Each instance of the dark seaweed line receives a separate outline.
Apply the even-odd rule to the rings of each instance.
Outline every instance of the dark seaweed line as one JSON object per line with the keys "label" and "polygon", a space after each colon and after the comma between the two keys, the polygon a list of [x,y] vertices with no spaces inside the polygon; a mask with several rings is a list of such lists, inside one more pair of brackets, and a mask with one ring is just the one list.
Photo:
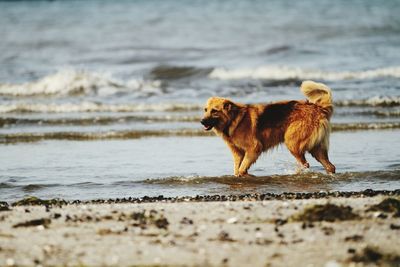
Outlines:
{"label": "dark seaweed line", "polygon": [[212,134],[208,132],[204,132],[196,130],[184,129],[180,130],[166,130],[154,131],[150,130],[138,131],[124,131],[102,132],[65,132],[43,133],[30,133],[12,134],[8,134],[0,135],[0,144],[14,143],[25,142],[35,142],[45,140],[74,140],[78,141],[89,140],[102,140],[125,139],[137,139],[147,137],[160,137],[183,136],[189,137],[192,136],[211,136]]}
{"label": "dark seaweed line", "polygon": [[61,199],[56,199],[44,200],[33,197],[29,197],[9,204],[6,202],[1,202],[0,204],[15,206],[30,205],[55,206],[75,204],[99,204],[122,203],[152,203],[165,202],[169,203],[184,202],[214,202],[237,201],[258,201],[281,200],[310,199],[323,199],[336,197],[349,198],[361,198],[379,196],[389,196],[400,197],[400,189],[390,190],[377,190],[367,189],[363,191],[350,191],[346,192],[338,191],[318,192],[298,193],[286,192],[278,194],[272,193],[257,194],[225,195],[201,195],[191,196],[169,197],[165,197],[162,195],[154,197],[145,196],[137,198],[133,197],[109,199],[99,199],[80,201],[82,200],[75,200],[69,201]]}
{"label": "dark seaweed line", "polygon": [[[164,137],[183,136],[187,137],[198,136],[213,136],[213,132],[206,132],[202,130],[192,129],[181,129],[177,130],[146,130],[124,131],[98,132],[57,132],[35,133],[0,134],[0,144],[6,144],[24,142],[35,142],[45,140],[74,140],[78,141],[89,140],[102,140],[125,139],[136,139],[148,137]],[[400,123],[357,123],[335,124],[332,125],[332,131],[344,131],[367,130],[400,129]]]}
{"label": "dark seaweed line", "polygon": [[[156,116],[134,115],[128,116],[110,116],[86,118],[71,118],[49,119],[36,119],[26,118],[8,117],[0,118],[0,127],[19,126],[27,126],[31,125],[40,126],[82,126],[107,125],[126,123],[142,122],[143,123],[161,123],[184,122],[191,122],[195,123],[201,120],[201,116]],[[377,111],[367,111],[365,112],[349,112],[340,113],[339,116],[362,115],[380,117],[399,117],[400,113]],[[335,124],[334,127],[340,127],[345,128],[347,124],[350,127],[366,127],[356,123],[347,123],[345,124]],[[396,122],[387,123],[396,126]],[[370,123],[372,126],[374,123]]]}
{"label": "dark seaweed line", "polygon": [[196,122],[200,121],[200,117],[196,117],[184,116],[180,117],[160,116],[149,116],[133,115],[131,116],[110,117],[80,118],[73,118],[51,119],[33,119],[9,117],[7,118],[0,118],[0,127],[12,125],[76,125],[80,126],[93,125],[107,125],[119,123],[134,122]]}
{"label": "dark seaweed line", "polygon": [[[115,112],[120,113],[147,111],[150,112],[154,111],[175,112],[202,111],[202,105],[194,104],[179,104],[163,107],[156,107],[148,106],[138,107],[134,105],[110,105],[93,103],[93,106],[86,108],[77,106],[77,110],[73,109],[71,110],[59,108],[63,106],[31,105],[24,106],[26,105],[1,105],[2,109],[1,113],[23,114],[30,113],[68,113],[72,112],[91,113]],[[333,102],[335,107],[371,107],[375,108],[379,107],[390,108],[400,106],[400,99],[397,97],[388,97],[380,99],[372,100],[367,99],[357,100],[341,100]],[[392,113],[379,113],[386,116]],[[398,116],[397,112],[395,111],[391,114]],[[265,104],[272,103],[274,102],[263,102]]]}
{"label": "dark seaweed line", "polygon": [[346,131],[365,130],[377,130],[392,129],[396,129],[400,128],[400,122],[384,122],[382,123],[336,123],[332,124],[332,131]]}

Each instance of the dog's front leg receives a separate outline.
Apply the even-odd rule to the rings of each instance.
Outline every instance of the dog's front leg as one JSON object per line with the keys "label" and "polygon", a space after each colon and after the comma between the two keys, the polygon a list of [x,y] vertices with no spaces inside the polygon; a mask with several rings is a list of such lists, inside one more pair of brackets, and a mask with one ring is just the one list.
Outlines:
{"label": "dog's front leg", "polygon": [[234,174],[235,176],[239,176],[239,169],[244,157],[244,152],[233,144],[231,143],[227,143],[232,153],[234,162]]}
{"label": "dog's front leg", "polygon": [[254,164],[262,152],[262,148],[261,145],[256,145],[254,148],[250,149],[245,152],[244,157],[240,165],[238,175],[236,176],[252,176],[247,173],[247,172],[253,163]]}

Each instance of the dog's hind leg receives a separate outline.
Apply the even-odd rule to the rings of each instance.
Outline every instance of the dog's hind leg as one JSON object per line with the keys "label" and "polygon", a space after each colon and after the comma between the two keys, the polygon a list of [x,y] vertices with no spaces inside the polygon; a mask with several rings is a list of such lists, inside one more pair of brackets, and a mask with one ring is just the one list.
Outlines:
{"label": "dog's hind leg", "polygon": [[284,142],[291,154],[295,157],[301,168],[309,168],[309,164],[305,157],[306,147],[310,130],[309,128],[303,129],[304,128],[301,122],[296,122],[291,124],[291,125],[287,130],[284,137]]}
{"label": "dog's hind leg", "polygon": [[336,173],[335,172],[335,167],[329,160],[328,153],[327,149],[320,145],[318,146],[313,148],[310,152],[313,157],[322,164],[328,174]]}
{"label": "dog's hind leg", "polygon": [[305,156],[305,152],[302,152],[292,149],[289,148],[289,150],[294,157],[295,157],[297,161],[303,169],[304,168],[309,168],[309,164],[306,159]]}

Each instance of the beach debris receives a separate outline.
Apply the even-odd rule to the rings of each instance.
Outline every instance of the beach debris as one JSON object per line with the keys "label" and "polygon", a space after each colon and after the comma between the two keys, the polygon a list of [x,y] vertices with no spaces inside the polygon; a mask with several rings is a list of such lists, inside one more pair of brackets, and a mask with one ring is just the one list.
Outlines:
{"label": "beach debris", "polygon": [[226,223],[231,224],[233,224],[237,222],[238,220],[238,218],[236,217],[232,217],[228,219],[227,218]]}
{"label": "beach debris", "polygon": [[11,258],[8,258],[6,261],[6,265],[9,266],[14,266],[15,264],[15,260]]}
{"label": "beach debris", "polygon": [[400,200],[399,200],[395,198],[386,198],[378,204],[374,205],[367,209],[367,211],[379,211],[389,213],[393,213],[395,217],[400,217]]}
{"label": "beach debris", "polygon": [[9,206],[7,202],[0,202],[0,212],[3,211],[10,211],[11,209],[10,210]]}
{"label": "beach debris", "polygon": [[13,228],[25,227],[38,226],[42,226],[46,228],[50,225],[51,221],[49,218],[40,218],[42,219],[37,219],[31,220],[13,225]]}
{"label": "beach debris", "polygon": [[276,227],[277,226],[281,226],[287,223],[288,221],[284,219],[276,219],[275,222]]}
{"label": "beach debris", "polygon": [[390,229],[393,230],[400,230],[400,225],[392,224],[390,224]]}
{"label": "beach debris", "polygon": [[217,240],[225,242],[235,242],[235,240],[234,239],[230,237],[229,233],[225,231],[221,231],[218,235]]}
{"label": "beach debris", "polygon": [[167,229],[169,224],[169,221],[165,218],[163,214],[159,214],[156,210],[152,210],[148,211],[144,210],[143,211],[137,212],[133,212],[130,217],[135,221],[132,225],[136,227],[140,227],[144,229],[148,226],[153,225],[161,229]]}
{"label": "beach debris", "polygon": [[333,228],[331,227],[325,226],[320,229],[322,230],[324,234],[328,236],[333,234],[335,232]]}
{"label": "beach debris", "polygon": [[29,196],[25,198],[16,202],[12,203],[12,206],[25,206],[42,205],[47,207],[48,210],[48,206],[60,206],[68,204],[68,202],[64,200],[60,199],[54,199],[44,200],[33,196]]}
{"label": "beach debris", "polygon": [[379,266],[385,265],[386,266],[399,266],[400,262],[400,256],[398,255],[390,254],[386,254],[373,247],[367,246],[359,253],[355,253],[351,258],[350,256],[349,261],[366,264],[375,263]]}
{"label": "beach debris", "polygon": [[304,242],[304,240],[300,238],[294,240],[293,239],[292,244],[295,244],[299,243]]}
{"label": "beach debris", "polygon": [[345,237],[345,239],[344,239],[346,242],[351,241],[356,242],[363,241],[364,239],[364,237],[360,235],[353,235],[351,236]]}
{"label": "beach debris", "polygon": [[163,216],[159,218],[154,221],[155,226],[162,229],[167,229],[169,224],[168,220],[164,217]]}
{"label": "beach debris", "polygon": [[356,250],[354,248],[350,248],[346,251],[351,254],[357,253],[356,252]]}
{"label": "beach debris", "polygon": [[80,222],[86,222],[99,221],[100,219],[94,216],[92,216],[88,214],[85,213],[78,216],[75,214],[71,215],[67,214],[65,217],[65,222],[75,222],[73,223]]}
{"label": "beach debris", "polygon": [[[7,233],[4,233],[0,232],[0,237],[5,238],[14,238],[15,236],[11,234]],[[0,250],[1,252],[1,248],[0,246]]]}
{"label": "beach debris", "polygon": [[338,262],[334,260],[332,260],[327,262],[326,262],[324,266],[327,267],[343,267],[341,266],[343,265]]}
{"label": "beach debris", "polygon": [[387,219],[388,217],[388,215],[384,213],[379,212],[375,212],[374,215],[374,217],[382,219]]}
{"label": "beach debris", "polygon": [[257,231],[255,235],[256,238],[262,238],[263,237],[263,233],[258,231]]}
{"label": "beach debris", "polygon": [[321,221],[325,221],[330,222],[348,220],[354,220],[360,217],[352,211],[352,207],[348,206],[337,205],[328,203],[324,205],[316,205],[306,208],[301,212],[291,216],[289,219],[291,221],[314,222]]}
{"label": "beach debris", "polygon": [[110,199],[77,200],[68,201],[61,199],[55,199],[43,200],[36,197],[28,197],[10,204],[11,206],[34,205],[48,205],[53,206],[85,204],[120,203],[148,203],[167,202],[171,203],[182,202],[203,202],[218,201],[225,202],[228,206],[230,201],[256,201],[279,200],[306,199],[322,199],[332,197],[354,197],[377,196],[379,195],[393,197],[400,197],[400,189],[390,190],[375,190],[367,189],[363,191],[350,191],[308,192],[300,193],[286,192],[277,194],[275,193],[265,193],[261,194],[257,193],[236,195],[205,195],[170,197],[158,196],[152,197],[146,196],[137,198],[133,197]]}
{"label": "beach debris", "polygon": [[56,219],[60,218],[62,215],[59,213],[55,213],[51,215],[51,218]]}
{"label": "beach debris", "polygon": [[181,224],[185,224],[192,225],[193,224],[193,220],[186,217],[183,217],[181,221],[180,222]]}
{"label": "beach debris", "polygon": [[305,221],[307,222],[303,222],[301,226],[302,229],[313,228],[314,228],[314,224],[311,222],[309,222]]}
{"label": "beach debris", "polygon": [[269,239],[265,238],[256,238],[255,244],[265,246],[265,245],[269,245],[273,243],[273,241]]}
{"label": "beach debris", "polygon": [[119,235],[128,231],[128,228],[126,227],[123,229],[116,230],[114,229],[115,230],[108,228],[102,228],[97,230],[97,234],[100,235]]}

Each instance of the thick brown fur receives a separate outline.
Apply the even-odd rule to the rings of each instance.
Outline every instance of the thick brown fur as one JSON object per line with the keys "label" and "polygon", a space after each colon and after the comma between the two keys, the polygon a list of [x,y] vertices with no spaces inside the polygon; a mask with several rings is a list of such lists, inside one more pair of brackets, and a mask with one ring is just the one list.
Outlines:
{"label": "thick brown fur", "polygon": [[204,116],[201,122],[207,130],[212,130],[218,135],[222,137],[232,152],[234,161],[234,176],[248,176],[248,170],[252,164],[256,162],[261,153],[280,144],[284,143],[302,167],[308,168],[309,165],[305,158],[305,153],[308,152],[323,165],[327,173],[335,173],[335,166],[330,162],[328,157],[330,126],[330,120],[333,110],[331,91],[326,85],[310,81],[304,81],[301,86],[301,90],[307,97],[308,101],[285,101],[268,104],[253,104],[249,105],[232,102],[228,99],[216,97],[209,98],[207,102]]}

